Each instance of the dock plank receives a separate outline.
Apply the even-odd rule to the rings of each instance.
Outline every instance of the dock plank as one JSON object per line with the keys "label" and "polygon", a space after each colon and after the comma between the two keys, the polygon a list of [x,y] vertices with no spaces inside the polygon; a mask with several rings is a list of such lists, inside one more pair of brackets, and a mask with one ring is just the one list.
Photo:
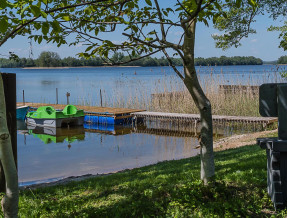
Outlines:
{"label": "dock plank", "polygon": [[[201,120],[199,114],[188,114],[172,113],[152,112],[145,111],[141,112],[135,112],[131,114],[136,118],[137,117],[142,118],[161,119],[176,120],[197,121]],[[253,117],[235,116],[231,116],[213,115],[212,117],[213,121],[222,122],[236,122],[253,123],[257,123],[268,124],[272,123],[277,122],[278,118],[274,117]]]}

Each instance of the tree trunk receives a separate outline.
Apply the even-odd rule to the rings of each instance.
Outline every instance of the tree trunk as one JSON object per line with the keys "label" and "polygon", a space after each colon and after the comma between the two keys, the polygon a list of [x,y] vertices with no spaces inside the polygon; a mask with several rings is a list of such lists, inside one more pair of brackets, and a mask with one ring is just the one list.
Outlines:
{"label": "tree trunk", "polygon": [[4,89],[2,77],[0,73],[0,158],[2,163],[6,181],[6,194],[2,200],[2,209],[5,217],[17,217],[18,211],[18,177],[12,149],[11,138],[8,129],[7,125],[5,100]]}
{"label": "tree trunk", "polygon": [[185,73],[184,83],[191,95],[200,113],[200,117],[201,127],[199,140],[200,144],[201,166],[201,178],[204,182],[204,184],[208,184],[213,178],[215,174],[215,170],[213,150],[213,135],[212,120],[211,105],[209,100],[204,93],[199,83],[194,64],[194,56],[195,34],[196,20],[192,20],[188,25],[187,23],[185,33],[183,46],[184,60],[184,75]]}

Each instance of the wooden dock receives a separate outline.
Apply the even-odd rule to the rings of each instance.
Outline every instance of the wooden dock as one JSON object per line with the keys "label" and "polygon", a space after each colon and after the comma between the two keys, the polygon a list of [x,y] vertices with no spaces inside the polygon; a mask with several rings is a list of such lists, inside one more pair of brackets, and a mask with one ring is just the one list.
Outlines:
{"label": "wooden dock", "polygon": [[[127,118],[132,117],[131,113],[140,112],[145,110],[134,109],[120,108],[103,107],[89,106],[74,105],[78,108],[77,109],[83,109],[86,115],[93,114],[102,115],[100,116],[114,117],[115,119],[119,118],[124,119],[122,118]],[[62,110],[64,109],[66,105],[58,104],[52,104],[34,103],[26,103],[24,104],[32,108],[38,108],[42,106],[51,106],[55,108],[57,110]],[[23,106],[23,103],[17,103],[17,106]]]}
{"label": "wooden dock", "polygon": [[[135,119],[140,118],[155,120],[162,120],[177,121],[192,122],[197,123],[201,120],[199,114],[188,114],[172,113],[152,112],[144,111],[142,112],[138,112],[132,113]],[[214,122],[221,123],[235,122],[247,124],[247,123],[254,124],[261,124],[265,127],[270,124],[277,122],[278,119],[275,117],[254,117],[232,116],[227,116],[213,115],[212,118]]]}
{"label": "wooden dock", "polygon": [[[74,105],[79,109],[83,109],[86,115],[108,117],[115,119],[115,120],[120,119],[127,119],[132,118],[135,120],[143,120],[141,119],[150,120],[170,121],[183,122],[189,122],[195,124],[195,127],[200,122],[200,118],[199,114],[189,114],[173,113],[153,112],[149,112],[144,110],[136,109],[118,108],[104,107],[86,106]],[[277,117],[254,117],[234,116],[230,116],[212,115],[213,122],[222,124],[229,123],[257,124],[261,124],[264,128],[269,125],[278,121]],[[41,106],[52,106],[56,109],[61,110],[67,105],[54,104],[30,103],[25,104],[33,108],[37,108]],[[17,106],[22,106],[22,103],[17,103]]]}

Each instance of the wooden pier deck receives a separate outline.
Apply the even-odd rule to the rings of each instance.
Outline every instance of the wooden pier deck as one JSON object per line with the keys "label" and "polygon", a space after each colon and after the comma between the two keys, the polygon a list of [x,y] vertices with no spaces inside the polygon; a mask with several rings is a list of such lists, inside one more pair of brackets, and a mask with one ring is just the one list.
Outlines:
{"label": "wooden pier deck", "polygon": [[[172,113],[154,112],[150,112],[143,110],[138,109],[116,108],[106,107],[86,106],[74,105],[79,109],[83,109],[86,115],[91,115],[95,114],[101,116],[112,117],[115,119],[122,119],[134,117],[132,118],[137,119],[137,118],[141,119],[158,120],[166,121],[170,121],[191,122],[197,124],[200,120],[199,114],[190,114]],[[269,125],[278,121],[278,118],[274,117],[255,117],[233,116],[229,116],[213,115],[212,118],[214,122],[221,123],[233,123],[256,124],[262,124],[264,128]],[[67,105],[55,104],[31,103],[27,103],[25,104],[33,108],[37,108],[41,106],[48,106],[48,105],[52,106],[56,109],[62,110]],[[17,106],[23,106],[23,103],[17,103]]]}
{"label": "wooden pier deck", "polygon": [[[136,118],[141,118],[155,120],[161,120],[180,121],[184,121],[197,123],[201,120],[199,114],[188,114],[172,113],[152,112],[144,111],[142,112],[136,112],[131,114]],[[214,122],[222,123],[229,122],[250,123],[267,125],[277,122],[278,119],[275,117],[253,117],[233,116],[227,116],[213,115],[212,118]]]}
{"label": "wooden pier deck", "polygon": [[[90,106],[86,106],[74,105],[78,108],[76,109],[83,109],[86,115],[87,114],[95,114],[103,116],[113,117],[116,118],[118,117],[123,118],[127,118],[132,116],[131,113],[140,112],[144,111],[145,110],[134,109],[120,108],[102,107]],[[33,108],[37,108],[43,106],[51,106],[55,108],[57,110],[62,110],[64,109],[66,105],[58,104],[52,104],[34,103],[25,103],[25,105],[26,105]],[[23,103],[17,103],[17,106],[23,106]]]}

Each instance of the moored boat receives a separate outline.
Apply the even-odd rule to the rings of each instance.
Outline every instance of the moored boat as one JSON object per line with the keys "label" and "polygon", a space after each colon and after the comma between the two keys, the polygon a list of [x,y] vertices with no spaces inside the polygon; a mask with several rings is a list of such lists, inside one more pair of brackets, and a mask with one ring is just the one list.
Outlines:
{"label": "moored boat", "polygon": [[30,125],[44,127],[50,127],[57,128],[62,127],[66,125],[73,126],[79,126],[83,125],[84,121],[84,111],[82,110],[77,110],[77,108],[73,105],[68,105],[61,111],[57,111],[51,106],[43,106],[38,108],[37,111],[33,112],[29,112],[26,117],[27,117],[26,122]]}
{"label": "moored boat", "polygon": [[19,120],[24,120],[29,109],[29,106],[19,106],[21,107],[17,107],[16,110],[16,119]]}

